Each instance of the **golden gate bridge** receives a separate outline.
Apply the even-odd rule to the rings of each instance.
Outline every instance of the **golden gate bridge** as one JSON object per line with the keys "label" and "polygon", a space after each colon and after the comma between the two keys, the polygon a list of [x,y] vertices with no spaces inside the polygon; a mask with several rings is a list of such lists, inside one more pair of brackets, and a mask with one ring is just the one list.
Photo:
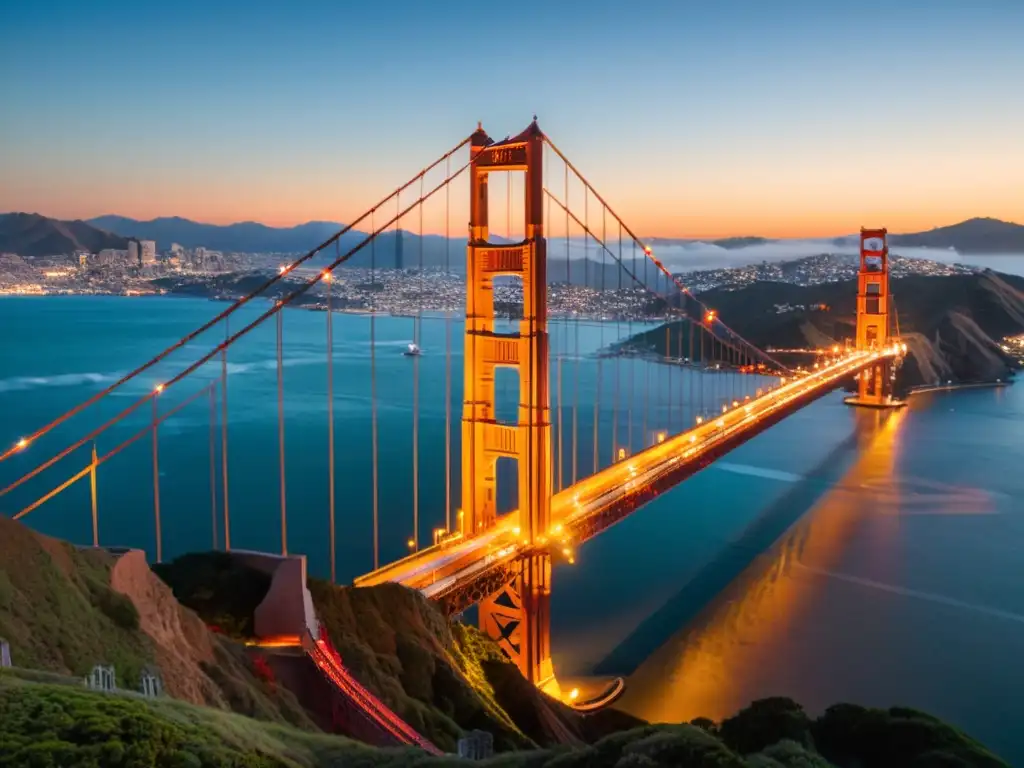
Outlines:
{"label": "golden gate bridge", "polygon": [[[497,143],[480,127],[346,226],[145,363],[13,444],[0,455],[0,464],[31,467],[2,482],[0,504],[26,498],[5,512],[20,520],[78,483],[90,484],[92,545],[100,547],[97,478],[101,467],[134,446],[152,463],[154,559],[163,561],[163,528],[194,510],[161,510],[160,427],[182,411],[201,413],[210,426],[197,449],[209,452],[208,493],[212,546],[232,551],[228,358],[239,341],[273,319],[276,357],[278,500],[281,555],[289,556],[287,479],[303,468],[288,463],[285,445],[284,310],[315,289],[325,297],[326,445],[309,447],[328,454],[326,528],[331,580],[337,582],[337,539],[347,520],[337,518],[335,382],[347,369],[335,360],[335,272],[360,253],[368,253],[373,290],[377,241],[411,217],[419,224],[419,260],[407,275],[413,297],[423,303],[424,208],[443,200],[446,244],[450,244],[451,188],[461,178],[469,179],[462,393],[453,370],[452,313],[415,313],[412,344],[419,350],[423,322],[445,322],[445,475],[444,500],[421,498],[420,355],[411,355],[412,441],[408,555],[382,564],[381,543],[405,534],[381,527],[381,434],[379,428],[377,308],[372,297],[367,308],[370,352],[370,436],[359,450],[370,452],[372,508],[346,510],[346,514],[372,517],[372,561],[354,586],[396,582],[419,591],[451,615],[476,605],[481,628],[496,640],[526,678],[549,694],[586,708],[561,692],[550,656],[552,560],[573,562],[580,545],[798,409],[855,379],[859,388],[851,404],[882,408],[902,405],[891,394],[892,370],[907,350],[892,333],[886,230],[862,230],[855,340],[823,351],[813,369],[794,371],[735,332],[715,310],[689,291],[533,121],[522,133]],[[301,640],[312,661],[381,732],[383,742],[430,746],[347,673],[328,639],[313,625]],[[563,297],[557,311],[570,333],[551,334],[549,300],[556,291],[601,302],[601,342],[591,422],[581,402],[579,326],[589,322]],[[214,345],[123,407],[116,406],[128,385],[181,351],[214,337]],[[496,315],[495,288],[514,282],[518,324],[506,330]],[[516,478],[512,509],[500,510],[498,463],[514,461]],[[491,205],[492,178],[505,175],[505,236],[499,236]],[[519,383],[503,404],[497,381],[501,370],[515,373]],[[269,305],[246,323],[235,313],[256,299],[270,297]],[[513,177],[523,178],[520,225],[514,224]],[[565,279],[554,283],[547,275],[565,245]],[[129,437],[117,440],[111,428],[147,416]],[[622,346],[643,330],[646,347],[627,357]],[[97,424],[65,436],[90,411]],[[642,296],[643,319],[622,308]],[[452,405],[455,398],[464,403],[457,430]],[[430,545],[420,545],[422,528],[434,531]],[[569,253],[583,239],[583,260]],[[604,345],[604,328],[612,326],[614,340]],[[453,480],[457,467],[460,489],[457,500]]]}

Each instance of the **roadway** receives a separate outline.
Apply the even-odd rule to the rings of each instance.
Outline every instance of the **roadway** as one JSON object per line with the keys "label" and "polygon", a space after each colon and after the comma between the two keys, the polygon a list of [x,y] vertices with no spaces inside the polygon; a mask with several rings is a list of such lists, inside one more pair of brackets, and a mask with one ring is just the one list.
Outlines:
{"label": "roadway", "polygon": [[[392,581],[420,590],[427,598],[441,599],[532,552],[558,551],[571,560],[573,546],[589,539],[640,505],[629,501],[640,496],[645,503],[644,491],[679,482],[808,402],[837,388],[843,381],[883,359],[898,357],[901,351],[898,344],[878,352],[852,352],[832,364],[769,389],[759,397],[734,403],[721,413],[697,423],[694,427],[610,466],[554,495],[551,505],[551,529],[530,545],[519,528],[518,511],[503,515],[488,532],[465,540],[460,536],[425,549],[354,581],[357,587]],[[616,518],[615,510],[625,511]]]}

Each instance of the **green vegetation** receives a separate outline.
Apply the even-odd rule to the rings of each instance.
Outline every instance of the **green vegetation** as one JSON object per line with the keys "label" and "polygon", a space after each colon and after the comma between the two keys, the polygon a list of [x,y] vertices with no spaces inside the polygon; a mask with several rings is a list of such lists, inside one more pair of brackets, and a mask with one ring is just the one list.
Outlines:
{"label": "green vegetation", "polygon": [[[29,681],[9,671],[0,673],[0,768],[27,766],[78,768],[137,766],[244,766],[303,768],[325,767],[368,768],[417,765],[429,768],[466,764],[451,758],[432,758],[413,750],[378,750],[343,738],[305,732],[170,700],[148,700],[128,694],[109,694]],[[807,717],[799,706],[785,698],[758,701],[718,726],[706,720],[684,725],[644,726],[606,736],[590,746],[509,752],[480,764],[485,768],[936,768],[959,766],[1003,768],[1007,765],[962,733],[923,713],[905,709],[875,710],[839,704],[814,721]]]}
{"label": "green vegetation", "polygon": [[56,685],[29,683],[8,672],[0,673],[0,768],[29,766],[73,768],[117,768],[121,766],[190,768],[194,766],[259,766],[380,765],[399,757],[400,753],[379,751],[342,738],[313,734],[167,699],[152,701],[127,694],[108,694]]}
{"label": "green vegetation", "polygon": [[78,549],[67,543],[38,535],[18,523],[0,516],[0,636],[9,640],[13,660],[18,665],[80,676],[86,675],[96,663],[109,663],[116,667],[120,685],[127,687],[137,684],[142,668],[154,662],[153,646],[147,637],[138,631],[139,615],[131,600],[109,588],[112,557],[103,551]]}

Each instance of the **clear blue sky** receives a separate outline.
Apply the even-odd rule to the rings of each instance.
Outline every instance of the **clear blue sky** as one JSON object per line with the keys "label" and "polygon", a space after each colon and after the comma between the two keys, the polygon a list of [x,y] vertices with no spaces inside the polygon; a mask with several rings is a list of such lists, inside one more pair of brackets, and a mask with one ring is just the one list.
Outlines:
{"label": "clear blue sky", "polygon": [[172,2],[7,2],[0,14],[0,210],[34,210],[68,219],[113,212],[141,218],[172,214],[216,222],[250,219],[285,225],[311,219],[345,220],[473,129],[478,118],[498,138],[522,128],[536,111],[543,128],[644,233],[671,236],[750,233],[799,236],[852,231],[864,221],[905,230],[982,214],[1024,220],[1024,0],[872,2],[734,0],[528,3],[529,12],[476,2]]}

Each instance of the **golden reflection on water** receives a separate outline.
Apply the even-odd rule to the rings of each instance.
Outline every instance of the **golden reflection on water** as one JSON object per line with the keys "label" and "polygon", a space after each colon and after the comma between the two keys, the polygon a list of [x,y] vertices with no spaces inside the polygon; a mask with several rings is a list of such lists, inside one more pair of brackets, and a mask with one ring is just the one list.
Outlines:
{"label": "golden reflection on water", "polygon": [[[718,720],[735,712],[753,697],[777,692],[760,690],[758,685],[783,650],[793,642],[795,627],[818,591],[800,566],[824,572],[834,568],[855,528],[866,515],[890,515],[884,530],[895,534],[906,491],[894,473],[900,456],[900,428],[908,411],[864,411],[856,412],[856,432],[861,455],[845,475],[774,547],[757,558],[691,625],[660,648],[630,677],[621,707],[653,722],[680,722],[704,715]],[[951,497],[955,508],[963,508],[974,494],[949,488],[943,495],[927,493],[926,504],[942,507]]]}

